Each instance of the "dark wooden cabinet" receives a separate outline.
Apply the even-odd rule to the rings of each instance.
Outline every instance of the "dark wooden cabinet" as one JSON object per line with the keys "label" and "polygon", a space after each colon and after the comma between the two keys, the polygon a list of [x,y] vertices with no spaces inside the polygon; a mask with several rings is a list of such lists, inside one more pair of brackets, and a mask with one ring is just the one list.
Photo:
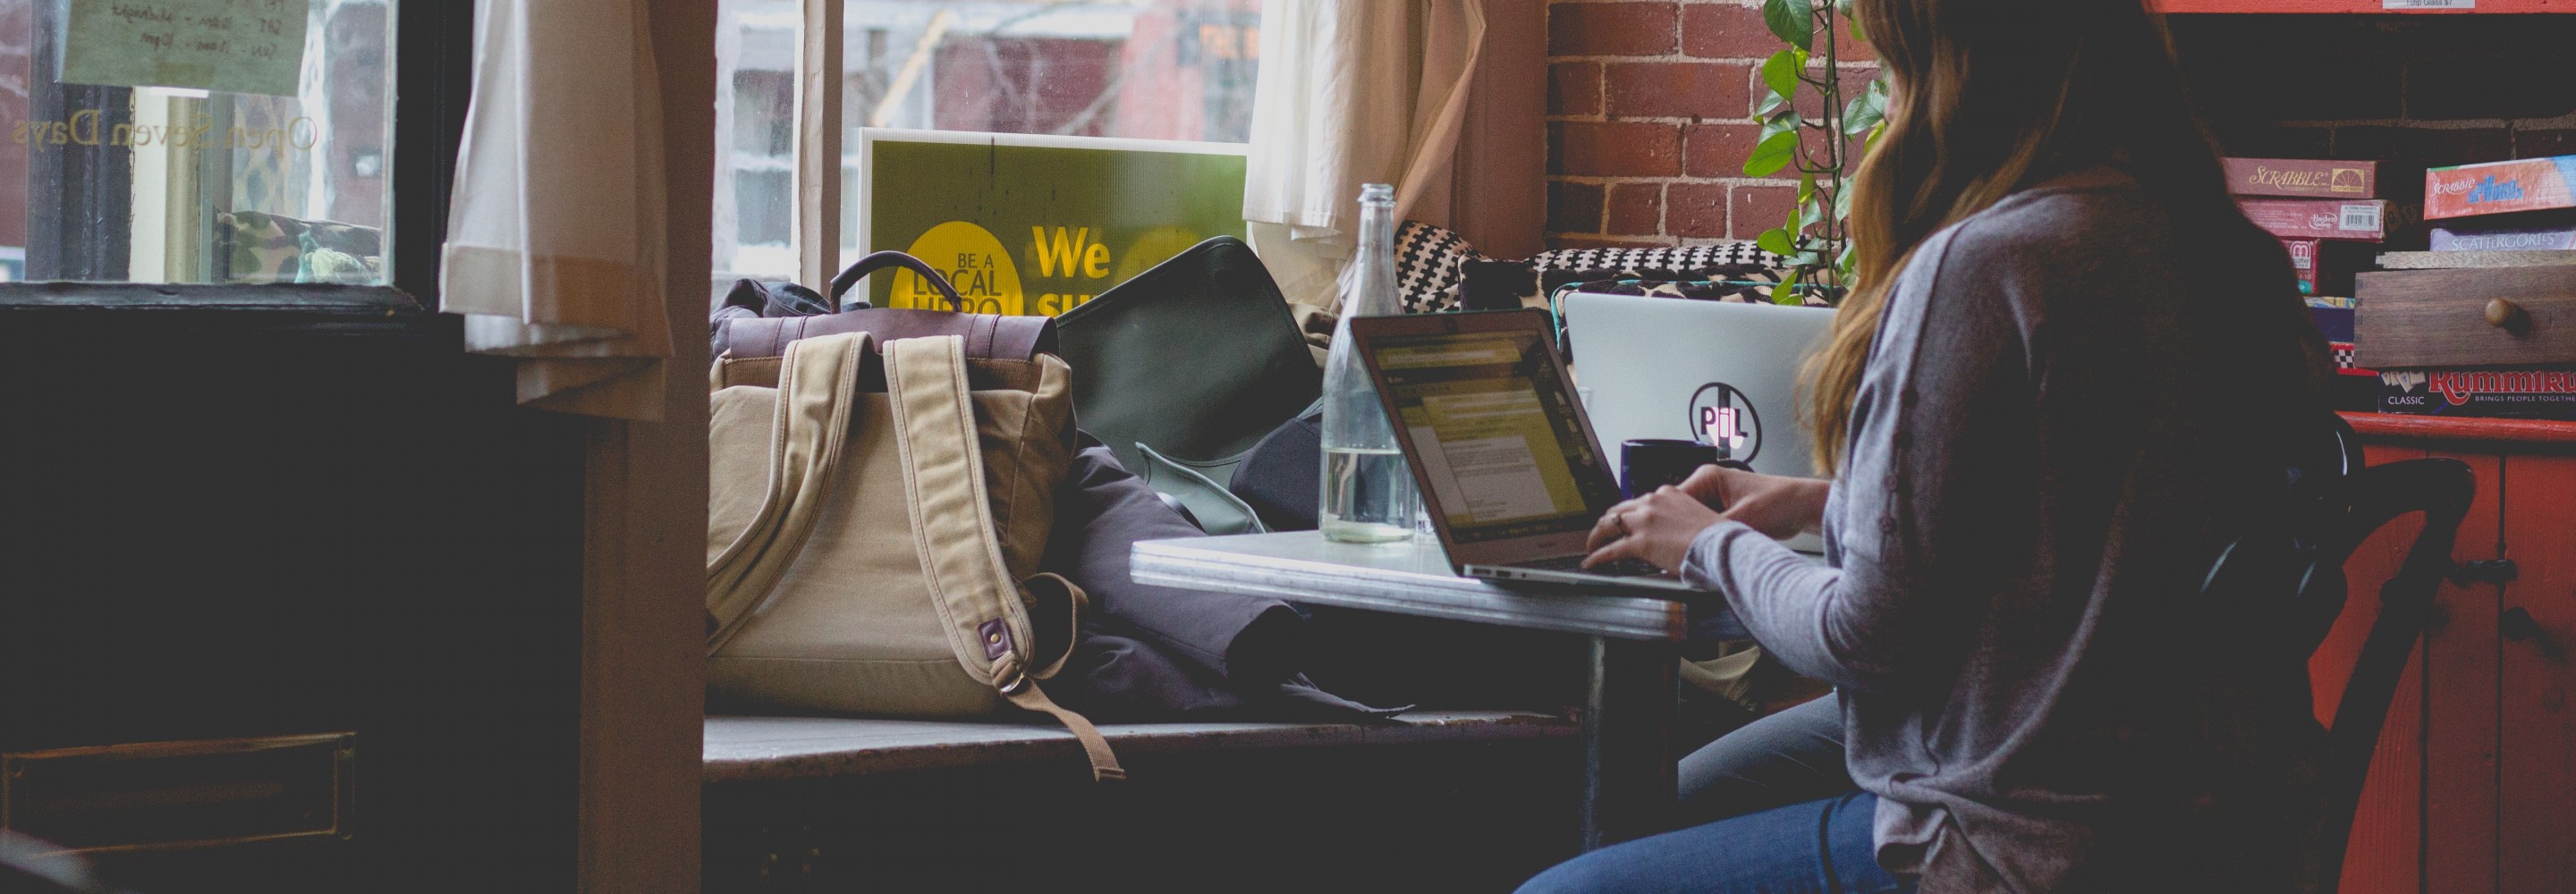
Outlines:
{"label": "dark wooden cabinet", "polygon": [[[2462,567],[2439,594],[2436,620],[2410,662],[2374,760],[2346,862],[2344,894],[2440,894],[2493,891],[2503,894],[2559,894],[2576,890],[2576,830],[2567,820],[2576,806],[2576,710],[2568,702],[2576,681],[2576,472],[2576,423],[2352,415],[2373,464],[2431,455],[2469,462],[2479,478],[2477,500],[2459,532],[2454,558]],[[2313,664],[2320,717],[2331,714],[2363,635],[2365,617],[2348,611]],[[2354,600],[2376,600],[2378,585],[2393,573],[2416,528],[2403,519],[2357,553],[2348,567]]]}
{"label": "dark wooden cabinet", "polygon": [[[456,318],[422,314],[0,309],[0,755],[16,755],[11,825],[91,847],[112,879],[139,892],[569,890],[574,886],[579,767],[585,438],[579,421],[514,408],[508,365],[462,354]],[[26,758],[145,744],[179,755],[99,769]],[[222,759],[197,754],[222,742],[341,735],[309,748]]]}

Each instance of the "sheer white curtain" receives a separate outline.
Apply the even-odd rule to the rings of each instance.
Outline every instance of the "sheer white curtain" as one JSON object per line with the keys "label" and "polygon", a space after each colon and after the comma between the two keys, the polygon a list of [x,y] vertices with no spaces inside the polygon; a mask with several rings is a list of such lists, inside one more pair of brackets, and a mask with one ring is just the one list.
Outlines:
{"label": "sheer white curtain", "polygon": [[659,420],[663,403],[664,363],[673,353],[665,307],[661,107],[645,0],[548,0],[478,3],[474,52],[475,82],[454,189],[442,278],[444,310],[465,315],[467,347],[473,351],[518,358],[518,402],[546,409],[624,419]]}
{"label": "sheer white curtain", "polygon": [[1259,73],[1251,132],[1244,211],[1253,245],[1290,300],[1328,307],[1338,298],[1336,282],[1353,251],[1359,187],[1372,181],[1397,184],[1397,217],[1447,225],[1451,166],[1485,29],[1483,0],[1264,0]]}

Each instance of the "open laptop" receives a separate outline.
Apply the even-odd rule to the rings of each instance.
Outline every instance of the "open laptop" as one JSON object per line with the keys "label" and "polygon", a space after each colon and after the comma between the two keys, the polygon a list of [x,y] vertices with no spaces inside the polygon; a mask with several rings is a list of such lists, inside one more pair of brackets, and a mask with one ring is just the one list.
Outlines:
{"label": "open laptop", "polygon": [[[1588,414],[1604,445],[1649,438],[1690,439],[1719,446],[1722,458],[1744,461],[1761,474],[1818,478],[1808,431],[1798,420],[1796,401],[1805,360],[1828,339],[1835,314],[1831,309],[1634,296],[1573,293],[1560,303]],[[1820,554],[1823,540],[1811,531],[1783,541],[1791,550]]]}
{"label": "open laptop", "polygon": [[1352,318],[1349,330],[1395,426],[1400,445],[1453,569],[1464,576],[1506,580],[1625,586],[1690,591],[1698,589],[1641,563],[1589,572],[1580,567],[1590,530],[1622,497],[1554,345],[1549,317],[1539,310],[1522,310]]}

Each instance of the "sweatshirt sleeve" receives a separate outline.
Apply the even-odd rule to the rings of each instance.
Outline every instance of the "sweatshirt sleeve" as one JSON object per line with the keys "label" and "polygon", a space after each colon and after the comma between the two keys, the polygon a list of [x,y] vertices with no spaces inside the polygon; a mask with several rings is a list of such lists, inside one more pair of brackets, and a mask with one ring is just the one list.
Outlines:
{"label": "sweatshirt sleeve", "polygon": [[1686,577],[1721,591],[1753,637],[1791,669],[1837,686],[1871,692],[1902,693],[1946,690],[1996,592],[1981,558],[2016,538],[2010,524],[1992,519],[2012,515],[2013,474],[2012,448],[1982,444],[1980,438],[2010,438],[2009,406],[2026,393],[2026,351],[2009,271],[1950,276],[1942,269],[1980,270],[1954,254],[1955,229],[1926,241],[1893,290],[1854,405],[1851,435],[1827,523],[1834,530],[1838,562],[1831,567],[1810,561],[1740,523],[1724,522],[1699,534],[1685,563]]}

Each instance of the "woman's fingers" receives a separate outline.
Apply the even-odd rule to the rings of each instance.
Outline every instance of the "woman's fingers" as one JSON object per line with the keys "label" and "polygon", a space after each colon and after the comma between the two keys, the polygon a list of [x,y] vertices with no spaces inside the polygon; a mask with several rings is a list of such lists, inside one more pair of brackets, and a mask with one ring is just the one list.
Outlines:
{"label": "woman's fingers", "polygon": [[1728,477],[1738,472],[1713,464],[1700,466],[1678,486],[1680,490],[1714,509],[1723,509],[1731,499]]}
{"label": "woman's fingers", "polygon": [[1619,526],[1624,518],[1623,513],[1633,508],[1637,501],[1625,501],[1615,505],[1598,520],[1588,536],[1587,551],[1597,551],[1605,545],[1624,538],[1627,533]]}
{"label": "woman's fingers", "polygon": [[1639,557],[1636,542],[1623,537],[1595,550],[1588,554],[1581,565],[1587,569],[1607,563]]}

